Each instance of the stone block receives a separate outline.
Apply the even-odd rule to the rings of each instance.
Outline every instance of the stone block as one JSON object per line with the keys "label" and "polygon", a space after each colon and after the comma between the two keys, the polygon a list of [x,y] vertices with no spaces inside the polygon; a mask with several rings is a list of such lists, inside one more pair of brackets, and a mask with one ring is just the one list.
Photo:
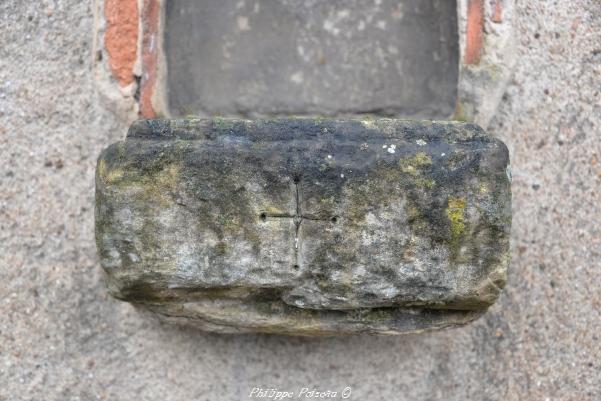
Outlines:
{"label": "stone block", "polygon": [[258,331],[308,335],[355,333],[404,333],[467,323],[482,314],[496,299],[505,282],[509,255],[511,200],[507,147],[474,124],[383,119],[357,120],[297,119],[255,120],[217,119],[191,120],[139,120],[132,125],[125,141],[111,145],[99,157],[96,180],[96,234],[98,249],[112,295],[162,314],[166,319],[192,324],[207,330],[226,332]]}

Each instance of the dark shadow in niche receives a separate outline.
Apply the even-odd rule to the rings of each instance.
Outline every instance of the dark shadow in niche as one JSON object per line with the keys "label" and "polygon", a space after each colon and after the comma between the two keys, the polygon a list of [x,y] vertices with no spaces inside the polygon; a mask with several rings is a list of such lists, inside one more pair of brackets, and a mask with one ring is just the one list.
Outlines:
{"label": "dark shadow in niche", "polygon": [[453,113],[457,94],[458,66],[458,32],[455,0],[384,0],[375,2],[360,0],[333,1],[277,0],[251,1],[227,0],[215,1],[172,0],[166,3],[165,48],[167,67],[168,101],[172,116],[198,115],[203,116],[215,115],[252,117],[286,115],[341,115],[372,114],[397,117],[446,119]]}

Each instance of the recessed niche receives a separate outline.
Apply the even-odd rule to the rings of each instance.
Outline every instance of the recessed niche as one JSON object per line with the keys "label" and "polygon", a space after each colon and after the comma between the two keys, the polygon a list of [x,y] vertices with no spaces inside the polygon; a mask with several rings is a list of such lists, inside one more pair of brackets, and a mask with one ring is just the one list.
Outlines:
{"label": "recessed niche", "polygon": [[398,117],[446,119],[453,114],[457,95],[459,45],[457,21],[457,5],[455,0],[253,0],[227,0],[213,1],[169,0],[166,4],[164,24],[164,49],[167,68],[167,98],[171,115],[182,116],[190,114],[252,117],[282,115],[338,115],[373,114]]}

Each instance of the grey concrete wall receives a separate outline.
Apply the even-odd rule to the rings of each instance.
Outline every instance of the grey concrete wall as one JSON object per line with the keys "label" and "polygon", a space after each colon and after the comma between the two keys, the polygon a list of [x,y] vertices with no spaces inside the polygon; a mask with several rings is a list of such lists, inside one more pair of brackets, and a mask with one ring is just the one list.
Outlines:
{"label": "grey concrete wall", "polygon": [[576,0],[568,2],[520,1],[517,10],[519,64],[490,130],[508,143],[512,155],[514,200],[513,257],[508,287],[498,303],[480,320],[462,329],[396,338],[372,337],[309,339],[260,335],[220,336],[160,324],[125,304],[107,297],[93,242],[93,181],[95,160],[101,148],[125,135],[126,124],[111,113],[96,92],[92,71],[92,4],[71,0],[30,2],[7,0],[0,2],[0,320],[0,400],[245,400],[253,386],[274,387],[293,392],[304,386],[336,391],[350,385],[353,400],[595,400],[601,398],[601,145],[601,3],[597,0]]}

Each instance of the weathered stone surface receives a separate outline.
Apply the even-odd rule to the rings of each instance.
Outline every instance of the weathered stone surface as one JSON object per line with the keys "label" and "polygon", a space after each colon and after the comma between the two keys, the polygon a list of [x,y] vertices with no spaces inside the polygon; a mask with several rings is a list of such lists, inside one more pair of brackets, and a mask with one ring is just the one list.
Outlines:
{"label": "weathered stone surface", "polygon": [[360,332],[401,333],[466,323],[483,313],[496,299],[505,282],[509,253],[509,234],[511,219],[507,148],[473,124],[388,120],[315,120],[311,119],[249,120],[214,119],[210,120],[142,120],[133,124],[125,141],[112,145],[101,154],[97,165],[96,224],[97,245],[113,296],[147,307],[173,320],[195,324],[203,329],[226,332],[258,331],[313,335]]}

